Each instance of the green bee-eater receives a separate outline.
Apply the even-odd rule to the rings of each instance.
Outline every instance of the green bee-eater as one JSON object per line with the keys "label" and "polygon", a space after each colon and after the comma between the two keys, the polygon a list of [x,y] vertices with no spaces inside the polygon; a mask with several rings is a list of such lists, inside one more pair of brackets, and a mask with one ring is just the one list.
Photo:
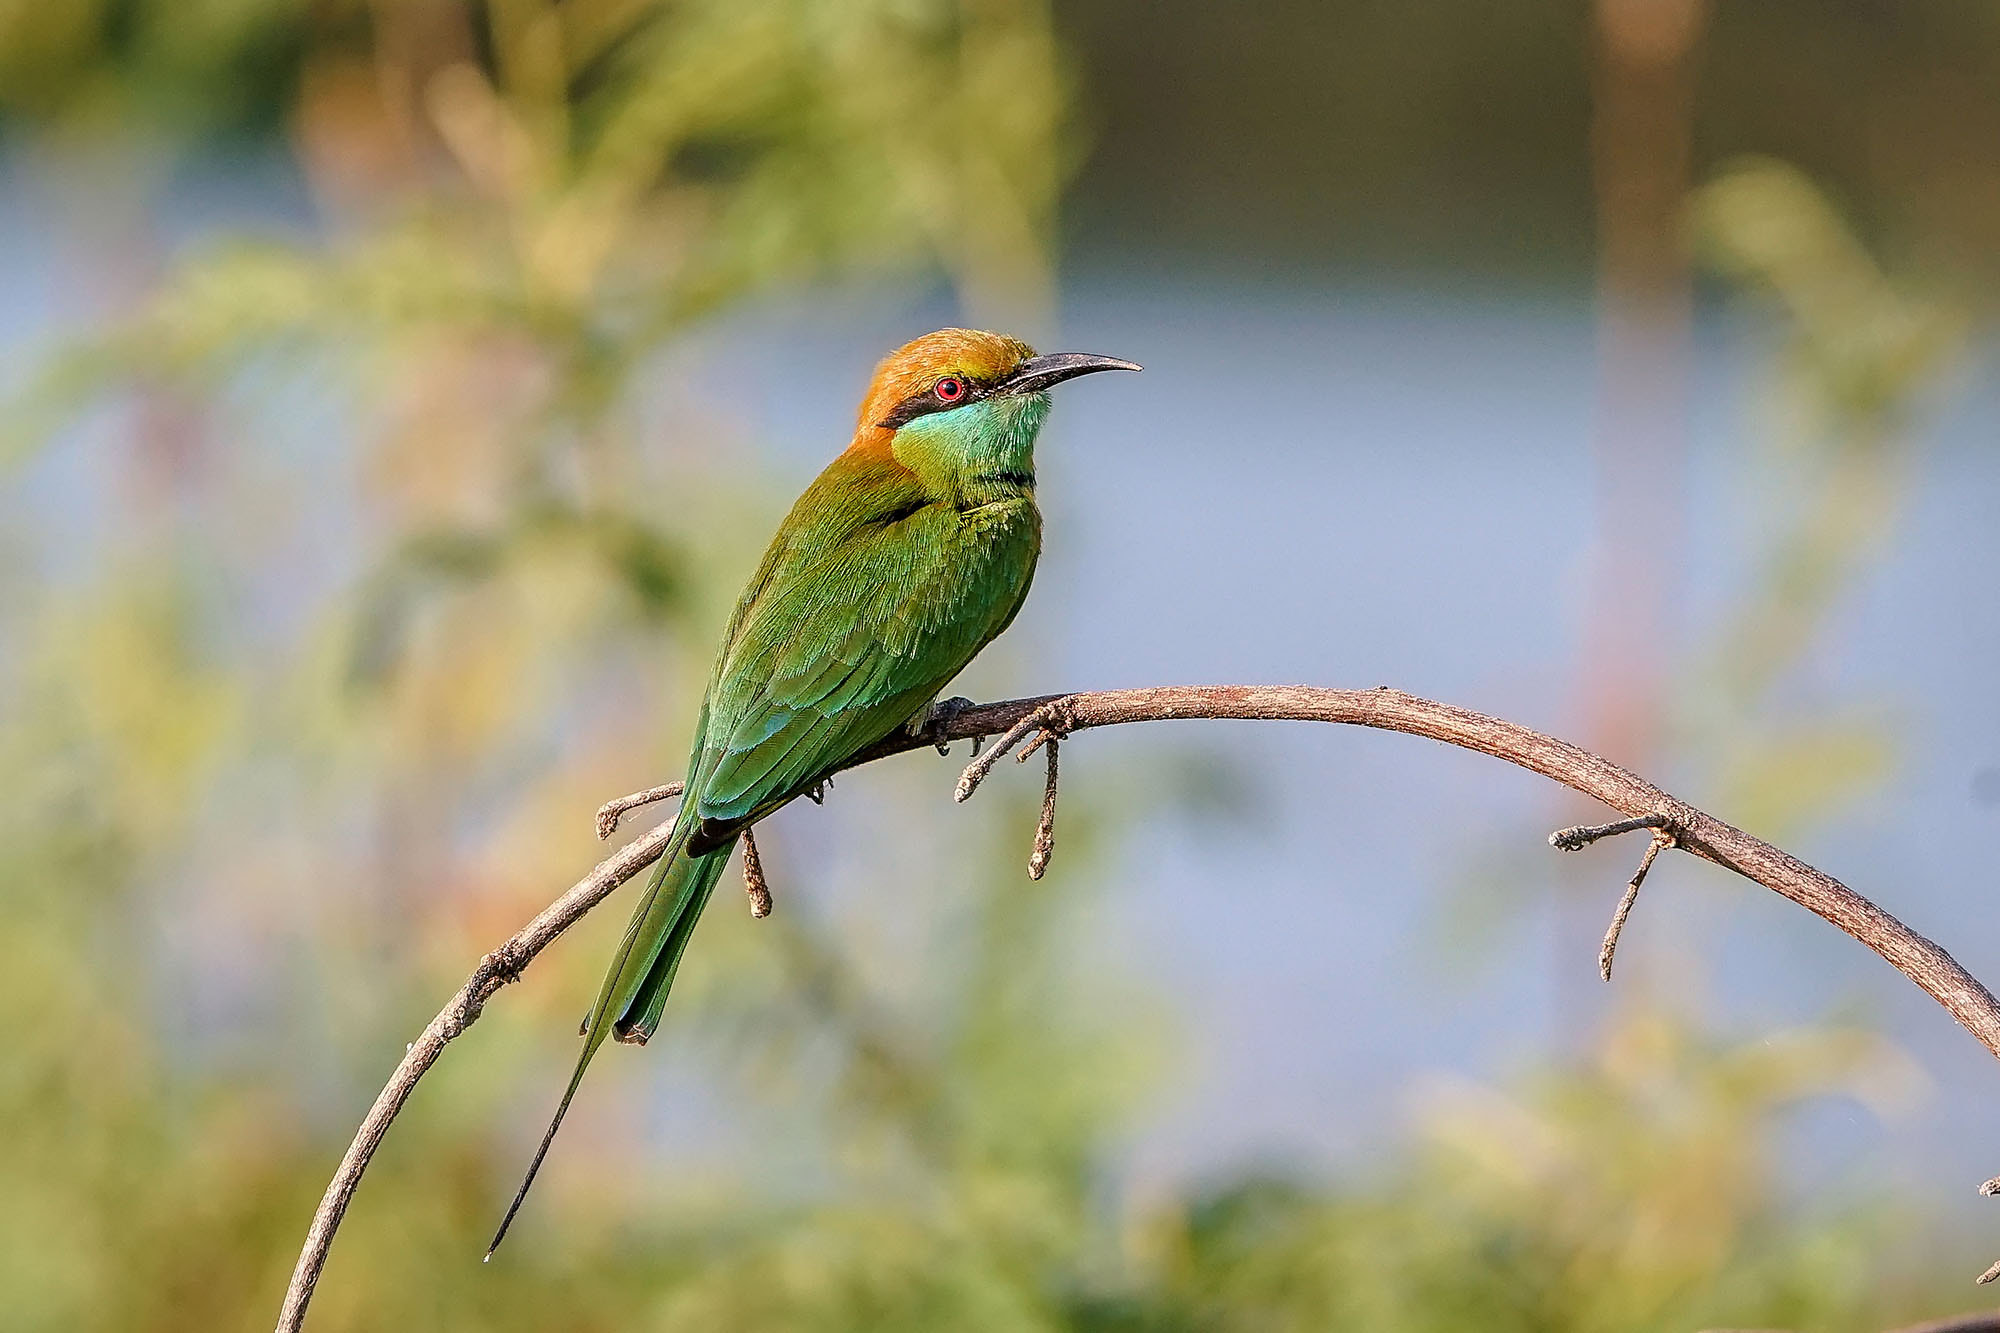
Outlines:
{"label": "green bee-eater", "polygon": [[784,520],[736,607],[714,662],[686,770],[686,789],[674,831],[630,922],[584,1027],[582,1050],[562,1100],[488,1253],[498,1246],[535,1176],[591,1060],[608,1035],[643,1044],[657,1029],[677,965],[734,845],[747,827],[823,782],[850,758],[900,727],[920,725],[946,684],[1013,619],[1025,599],[1040,550],[1041,518],[1035,502],[1033,452],[1054,385],[1082,374],[1140,367],[1112,357],[1073,353],[1040,356],[1019,340],[984,332],[948,328],[910,342],[883,360],[864,399],[852,443],[810,485]]}

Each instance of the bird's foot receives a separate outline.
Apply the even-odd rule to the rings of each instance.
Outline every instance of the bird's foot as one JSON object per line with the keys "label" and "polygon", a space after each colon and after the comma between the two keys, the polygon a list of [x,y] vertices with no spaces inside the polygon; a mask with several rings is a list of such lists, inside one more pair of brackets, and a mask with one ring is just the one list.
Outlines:
{"label": "bird's foot", "polygon": [[[941,755],[948,755],[952,739],[949,734],[950,725],[961,715],[976,706],[975,701],[962,696],[955,696],[936,701],[913,726],[913,733],[929,740]],[[982,738],[974,738],[974,752],[976,753]]]}

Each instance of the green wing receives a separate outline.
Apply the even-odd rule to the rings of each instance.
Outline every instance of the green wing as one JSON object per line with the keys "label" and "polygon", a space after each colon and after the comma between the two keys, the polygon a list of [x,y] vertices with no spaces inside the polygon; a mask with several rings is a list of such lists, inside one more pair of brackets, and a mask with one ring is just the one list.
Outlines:
{"label": "green wing", "polygon": [[757,595],[744,607],[712,676],[701,738],[691,759],[693,804],[704,823],[726,826],[750,820],[791,799],[850,756],[915,717],[1012,618],[1024,598],[1039,548],[1039,519],[1026,499],[966,515],[948,503],[926,503],[910,484],[847,485],[835,501],[810,508],[820,484],[807,492],[766,559],[771,571],[752,585]]}
{"label": "green wing", "polygon": [[[689,770],[682,837],[726,855],[737,830],[802,793],[859,751],[913,719],[986,643],[1009,624],[1025,596],[1039,550],[1040,518],[1027,498],[968,512],[925,495],[900,466],[842,457],[810,487],[784,523],[740,603],[712,673]],[[702,867],[657,887],[641,905],[600,1000],[622,1033],[644,1039],[654,1030],[681,954],[714,880],[708,853],[690,856],[686,840],[678,860]]]}

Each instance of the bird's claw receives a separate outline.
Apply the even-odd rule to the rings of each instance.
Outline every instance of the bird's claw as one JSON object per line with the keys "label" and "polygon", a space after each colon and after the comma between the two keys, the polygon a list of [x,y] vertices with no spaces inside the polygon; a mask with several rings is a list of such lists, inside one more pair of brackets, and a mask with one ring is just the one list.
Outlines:
{"label": "bird's claw", "polygon": [[[932,742],[940,755],[948,755],[951,739],[946,733],[951,723],[964,712],[976,706],[974,700],[961,696],[954,696],[947,699],[936,701],[928,711],[922,725],[922,731]],[[976,755],[978,743],[975,738],[974,750]]]}

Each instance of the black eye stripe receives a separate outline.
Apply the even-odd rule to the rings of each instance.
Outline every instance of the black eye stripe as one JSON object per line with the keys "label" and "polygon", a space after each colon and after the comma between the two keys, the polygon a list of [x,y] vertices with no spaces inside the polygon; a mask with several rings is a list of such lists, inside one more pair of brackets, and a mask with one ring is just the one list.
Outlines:
{"label": "black eye stripe", "polygon": [[878,425],[885,428],[897,428],[922,415],[958,408],[986,397],[993,386],[964,376],[953,375],[942,378],[957,381],[962,387],[961,394],[947,401],[940,399],[936,392],[940,380],[897,404]]}

